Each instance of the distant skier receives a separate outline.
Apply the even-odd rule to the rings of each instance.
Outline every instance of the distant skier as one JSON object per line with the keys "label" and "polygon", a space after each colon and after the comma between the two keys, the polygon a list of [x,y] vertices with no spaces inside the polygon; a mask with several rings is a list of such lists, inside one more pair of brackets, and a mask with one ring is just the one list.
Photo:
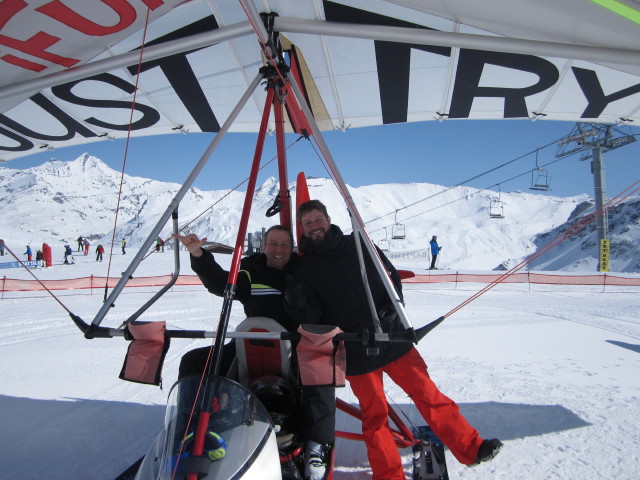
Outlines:
{"label": "distant skier", "polygon": [[100,244],[99,244],[96,249],[96,261],[98,261],[102,262],[103,260],[104,247]]}
{"label": "distant skier", "polygon": [[122,252],[123,255],[126,254],[125,248],[126,246],[126,241],[123,237],[121,244]]}
{"label": "distant skier", "polygon": [[84,247],[84,254],[85,256],[88,255],[89,251],[90,243],[86,237],[83,241]]}
{"label": "distant skier", "polygon": [[26,247],[26,252],[25,250],[24,254],[27,255],[27,261],[31,261],[32,259],[32,251],[30,246],[28,244]]}
{"label": "distant skier", "polygon": [[81,236],[79,236],[77,240],[78,244],[78,252],[82,251],[83,247],[83,237]]}
{"label": "distant skier", "polygon": [[64,257],[64,264],[74,264],[73,252],[71,247],[68,244],[64,246],[65,250]]}
{"label": "distant skier", "polygon": [[36,267],[39,266],[44,266],[43,261],[43,254],[41,250],[37,250],[36,255],[36,263],[37,261]]}
{"label": "distant skier", "polygon": [[434,235],[431,240],[430,244],[432,259],[430,267],[430,270],[436,269],[436,263],[437,257],[442,248],[442,247],[438,245],[437,240],[437,236]]}

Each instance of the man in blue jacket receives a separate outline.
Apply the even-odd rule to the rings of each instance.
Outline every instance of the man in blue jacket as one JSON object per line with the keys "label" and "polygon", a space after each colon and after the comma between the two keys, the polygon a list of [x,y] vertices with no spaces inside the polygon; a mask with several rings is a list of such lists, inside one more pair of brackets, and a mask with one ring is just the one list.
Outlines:
{"label": "man in blue jacket", "polygon": [[439,246],[437,242],[437,236],[434,235],[431,240],[430,243],[431,253],[432,259],[430,267],[430,270],[436,269],[436,263],[437,257],[442,247]]}

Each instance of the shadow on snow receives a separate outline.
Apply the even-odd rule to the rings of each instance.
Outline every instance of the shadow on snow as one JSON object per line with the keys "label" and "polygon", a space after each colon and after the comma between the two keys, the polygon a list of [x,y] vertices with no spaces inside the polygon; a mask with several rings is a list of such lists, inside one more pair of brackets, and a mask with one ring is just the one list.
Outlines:
{"label": "shadow on snow", "polygon": [[607,340],[607,344],[608,343],[633,351],[637,353],[640,353],[640,345],[636,344],[631,344],[624,342],[617,341],[611,340]]}
{"label": "shadow on snow", "polygon": [[[0,461],[7,478],[89,479],[96,480],[114,478],[146,452],[150,444],[162,427],[164,416],[164,406],[111,401],[78,399],[58,400],[41,400],[0,395],[0,409],[3,413],[3,427],[0,434]],[[540,435],[584,427],[591,425],[561,405],[533,405],[484,402],[460,404],[462,413],[483,437],[507,440]],[[343,477],[352,479],[370,476],[364,443],[339,439],[336,458],[336,471]],[[361,433],[360,421],[339,411],[336,424],[339,430]],[[395,407],[416,425],[425,425],[424,421],[414,405],[402,404]]]}

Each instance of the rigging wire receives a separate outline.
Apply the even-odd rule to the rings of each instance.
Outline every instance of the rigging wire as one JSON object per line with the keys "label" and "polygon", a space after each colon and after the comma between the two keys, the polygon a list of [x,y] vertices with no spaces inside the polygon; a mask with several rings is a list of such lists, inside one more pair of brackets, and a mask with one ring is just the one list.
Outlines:
{"label": "rigging wire", "polygon": [[[278,67],[278,63],[273,59],[271,49],[264,43],[252,18],[242,0],[238,0],[257,36],[259,41],[262,45],[264,54],[269,57],[271,63],[285,88],[287,84],[282,73]],[[216,339],[213,339],[209,349],[205,367],[200,377],[200,381],[189,416],[188,425],[190,425],[193,418],[195,418],[196,408],[200,394],[201,388],[204,383],[209,381],[206,373],[209,369],[209,365],[212,359]],[[208,410],[204,409],[199,414],[199,418],[196,432],[195,443],[195,449],[201,449],[202,445],[201,443],[203,432],[206,427],[202,422],[208,418]],[[194,480],[198,476],[196,474],[189,472],[186,478],[189,480]],[[171,479],[175,478],[178,466],[176,461],[176,465],[172,472]],[[188,427],[185,431],[182,444],[189,430]]]}
{"label": "rigging wire", "polygon": [[108,288],[110,272],[113,254],[114,244],[121,199],[124,180],[124,177],[131,134],[137,96],[139,82],[145,45],[150,13],[150,8],[147,8],[146,18],[143,33],[138,64],[138,68],[136,76],[135,85],[131,106],[127,135],[123,157],[123,161],[119,188],[115,212],[113,232],[111,241],[111,245],[107,269],[107,272],[104,289],[104,301],[106,301],[108,294]]}
{"label": "rigging wire", "polygon": [[[250,179],[247,177],[230,190],[224,195],[211,205],[205,209],[200,213],[196,216],[184,224],[179,228],[178,232],[182,232],[186,229],[197,220],[211,210],[245,183]],[[260,171],[270,165],[273,161],[277,159],[277,154],[259,168],[259,172]],[[287,151],[295,145],[299,141],[304,138],[304,136],[300,136],[286,147]],[[155,252],[155,249],[152,249],[148,254],[143,257],[141,261],[143,261]],[[165,242],[168,242],[171,237],[166,238],[168,239],[164,239]]]}
{"label": "rigging wire", "polygon": [[61,307],[67,311],[67,313],[72,314],[72,313],[57,297],[29,268],[21,261],[9,247],[5,243],[5,248],[29,274],[40,284],[47,293],[52,296],[55,301],[59,303]]}

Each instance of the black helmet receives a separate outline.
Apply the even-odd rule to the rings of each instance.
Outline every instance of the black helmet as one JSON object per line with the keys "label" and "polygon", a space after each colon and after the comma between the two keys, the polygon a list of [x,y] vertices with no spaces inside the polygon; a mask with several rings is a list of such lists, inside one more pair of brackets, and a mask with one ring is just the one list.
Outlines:
{"label": "black helmet", "polygon": [[255,395],[265,407],[276,426],[276,432],[278,436],[290,434],[294,425],[293,419],[293,415],[296,409],[296,397],[295,392],[291,385],[281,377],[274,375],[267,375],[260,378],[253,382],[250,388],[251,392]]}

